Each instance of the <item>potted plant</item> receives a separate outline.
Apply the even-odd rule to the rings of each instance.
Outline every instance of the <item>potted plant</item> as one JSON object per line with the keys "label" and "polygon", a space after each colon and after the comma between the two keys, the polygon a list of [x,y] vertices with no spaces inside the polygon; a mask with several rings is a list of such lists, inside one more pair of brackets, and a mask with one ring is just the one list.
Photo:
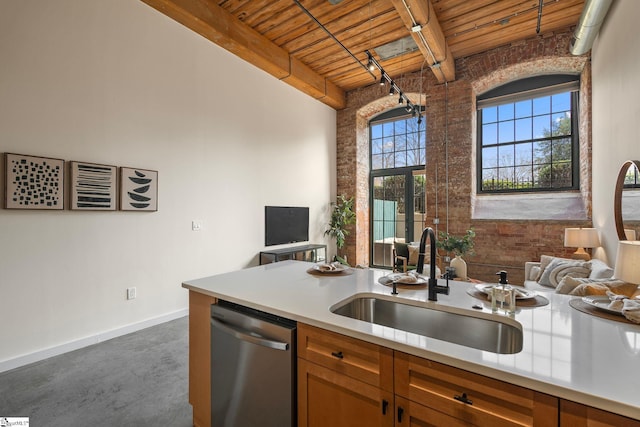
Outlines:
{"label": "potted plant", "polygon": [[456,276],[462,280],[467,280],[467,267],[466,263],[462,257],[467,254],[473,254],[475,232],[472,227],[466,231],[465,235],[458,237],[445,232],[439,232],[439,239],[437,243],[437,247],[446,251],[454,254],[455,258],[450,263],[451,267],[455,268]]}
{"label": "potted plant", "polygon": [[[329,228],[325,230],[324,235],[328,235],[336,238],[336,243],[339,254],[344,246],[346,237],[350,234],[346,227],[356,222],[356,215],[353,209],[354,200],[353,197],[348,199],[343,195],[339,195],[337,198],[335,203],[332,203],[333,208],[329,223]],[[337,254],[335,260],[347,265],[346,257],[342,258]]]}

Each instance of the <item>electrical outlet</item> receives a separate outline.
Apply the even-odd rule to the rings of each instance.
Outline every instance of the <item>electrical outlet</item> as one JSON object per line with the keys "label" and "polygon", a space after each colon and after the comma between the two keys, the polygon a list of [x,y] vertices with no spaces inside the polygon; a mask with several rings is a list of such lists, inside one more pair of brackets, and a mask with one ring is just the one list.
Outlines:
{"label": "electrical outlet", "polygon": [[136,287],[129,287],[131,288],[127,288],[127,300],[131,300],[136,298]]}
{"label": "electrical outlet", "polygon": [[203,225],[202,221],[194,220],[192,222],[192,231],[201,231],[203,226]]}
{"label": "electrical outlet", "polygon": [[434,218],[433,223],[434,225],[438,225],[440,222],[439,218]]}
{"label": "electrical outlet", "polygon": [[444,256],[444,262],[450,262],[451,260],[452,259],[448,256]]}

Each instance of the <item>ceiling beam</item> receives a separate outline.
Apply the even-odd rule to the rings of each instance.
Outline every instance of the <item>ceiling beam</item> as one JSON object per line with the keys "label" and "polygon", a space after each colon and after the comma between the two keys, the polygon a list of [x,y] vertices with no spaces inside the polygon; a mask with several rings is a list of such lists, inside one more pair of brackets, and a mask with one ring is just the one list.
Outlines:
{"label": "ceiling beam", "polygon": [[[391,0],[395,8],[402,19],[429,65],[439,83],[455,80],[455,64],[453,56],[448,45],[432,4],[430,0]],[[421,28],[417,33],[411,29],[418,24]]]}
{"label": "ceiling beam", "polygon": [[213,2],[205,0],[140,0],[171,18],[239,57],[312,97],[336,109],[346,108],[346,99],[344,91],[329,80],[323,77],[301,62],[293,57],[285,50],[278,46]]}

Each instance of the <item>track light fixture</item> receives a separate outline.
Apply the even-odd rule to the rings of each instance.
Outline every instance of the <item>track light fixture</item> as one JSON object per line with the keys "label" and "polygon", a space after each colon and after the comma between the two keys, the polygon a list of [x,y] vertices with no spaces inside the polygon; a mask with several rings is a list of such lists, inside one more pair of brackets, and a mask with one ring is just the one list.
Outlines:
{"label": "track light fixture", "polygon": [[402,104],[406,102],[406,111],[414,117],[418,114],[418,124],[421,124],[422,120],[420,112],[420,107],[412,103],[408,97],[403,92],[398,86],[384,70],[382,67],[368,50],[366,50],[368,61],[368,71],[373,72],[377,68],[380,72],[380,79],[379,83],[381,86],[385,84],[385,80],[389,82],[389,95],[392,96],[397,92],[399,96],[398,103]]}

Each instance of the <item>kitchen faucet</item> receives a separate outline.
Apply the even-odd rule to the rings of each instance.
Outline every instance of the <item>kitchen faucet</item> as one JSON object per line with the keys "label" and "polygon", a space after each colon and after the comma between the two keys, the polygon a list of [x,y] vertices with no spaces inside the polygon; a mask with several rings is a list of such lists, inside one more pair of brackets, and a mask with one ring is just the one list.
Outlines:
{"label": "kitchen faucet", "polygon": [[430,243],[430,275],[428,281],[428,301],[437,301],[437,294],[440,293],[449,294],[449,286],[440,286],[437,284],[436,273],[436,239],[434,230],[430,227],[426,227],[423,231],[420,240],[419,253],[416,271],[418,274],[422,274],[424,269],[424,262],[427,236],[429,237]]}

